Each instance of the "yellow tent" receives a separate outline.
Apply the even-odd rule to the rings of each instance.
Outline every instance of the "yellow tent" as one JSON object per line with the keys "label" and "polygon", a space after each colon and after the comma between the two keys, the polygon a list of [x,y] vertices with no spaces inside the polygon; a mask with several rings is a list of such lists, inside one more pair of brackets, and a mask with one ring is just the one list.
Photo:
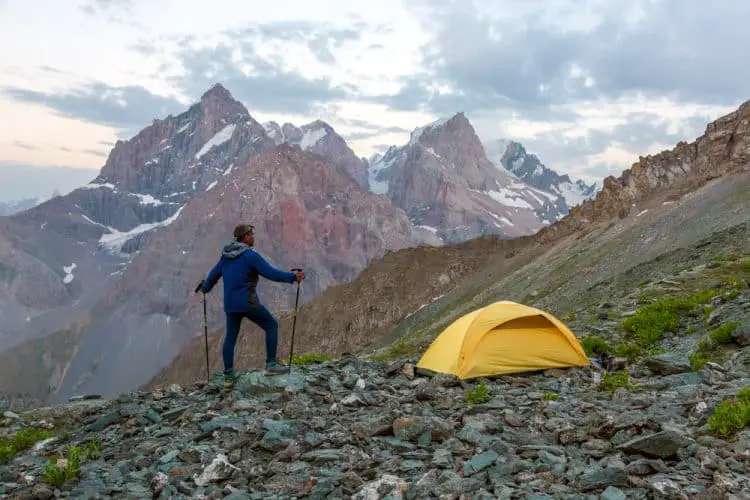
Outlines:
{"label": "yellow tent", "polygon": [[458,319],[444,330],[433,342],[418,362],[417,367],[432,371],[453,374],[463,379],[553,368],[589,365],[589,359],[575,335],[561,322],[550,314],[535,308],[508,301],[500,301],[469,313]]}

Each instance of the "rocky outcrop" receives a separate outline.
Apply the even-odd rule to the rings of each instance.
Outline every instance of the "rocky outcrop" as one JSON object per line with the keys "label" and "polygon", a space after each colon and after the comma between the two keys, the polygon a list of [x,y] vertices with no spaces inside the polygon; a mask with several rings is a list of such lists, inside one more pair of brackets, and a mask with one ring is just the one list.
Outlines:
{"label": "rocky outcrop", "polygon": [[534,233],[543,225],[534,211],[551,202],[538,195],[531,195],[532,188],[517,180],[503,168],[496,167],[487,159],[484,148],[470,123],[462,112],[448,119],[442,119],[413,131],[409,143],[401,147],[392,147],[382,156],[375,156],[369,161],[370,188],[374,193],[385,194],[399,207],[406,211],[414,225],[431,231],[445,243],[454,243],[487,234],[515,237]]}
{"label": "rocky outcrop", "polygon": [[[201,298],[192,293],[194,286],[217,261],[222,245],[230,241],[233,227],[240,222],[255,224],[258,250],[274,265],[283,269],[302,266],[307,272],[301,300],[305,301],[332,285],[351,280],[375,258],[381,257],[386,251],[411,246],[409,220],[385,198],[354,188],[353,180],[318,157],[293,146],[283,144],[250,159],[245,165],[240,165],[202,196],[189,202],[176,220],[151,237],[148,245],[123,272],[116,285],[92,309],[94,322],[83,339],[63,382],[60,395],[64,396],[83,390],[108,394],[144,383],[179,352],[203,322]],[[289,308],[294,300],[294,286],[263,281],[259,289],[262,302],[273,311]],[[208,299],[209,325],[212,329],[224,325],[222,304],[223,288],[221,282]],[[96,376],[80,385],[79,381],[90,369],[92,359],[101,359]]]}
{"label": "rocky outcrop", "polygon": [[536,237],[542,243],[552,242],[586,227],[587,223],[627,217],[639,204],[652,198],[673,201],[714,179],[739,170],[750,168],[750,101],[746,101],[736,110],[708,124],[704,134],[691,143],[681,142],[674,148],[655,155],[643,156],[618,178],[611,176],[604,179],[602,189],[594,199],[586,200],[558,222],[541,230]]}
{"label": "rocky outcrop", "polygon": [[[547,203],[537,209],[537,215],[546,225],[563,217],[574,207],[579,205],[586,199],[592,198],[597,193],[597,184],[589,185],[580,180],[573,182],[567,174],[561,175],[545,166],[536,155],[529,154],[520,143],[501,139],[490,142],[485,145],[488,157],[496,166],[503,167],[516,177],[531,187],[544,193],[536,193],[542,196]],[[532,197],[535,191],[531,191]]]}
{"label": "rocky outcrop", "polygon": [[298,127],[286,122],[282,127],[275,122],[271,121],[263,124],[268,134],[277,145],[284,144],[296,145],[301,149],[321,156],[333,166],[350,177],[361,189],[368,190],[367,164],[354,153],[343,138],[326,122],[319,120]]}

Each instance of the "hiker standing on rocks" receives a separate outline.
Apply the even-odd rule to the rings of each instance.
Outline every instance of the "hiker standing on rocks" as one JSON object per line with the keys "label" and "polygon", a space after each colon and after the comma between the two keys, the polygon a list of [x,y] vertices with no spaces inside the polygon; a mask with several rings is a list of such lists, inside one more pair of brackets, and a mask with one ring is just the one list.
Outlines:
{"label": "hiker standing on rocks", "polygon": [[257,287],[259,276],[278,282],[294,283],[305,279],[302,271],[288,272],[273,268],[254,248],[254,226],[242,224],[234,228],[234,240],[223,247],[220,259],[200,284],[203,293],[209,293],[221,277],[224,281],[224,309],[226,317],[226,329],[223,346],[224,384],[226,388],[232,387],[237,377],[233,368],[235,346],[243,317],[247,318],[264,330],[266,347],[266,373],[270,375],[280,374],[289,372],[289,367],[275,360],[278,341],[278,322],[266,307],[260,303],[257,293]]}

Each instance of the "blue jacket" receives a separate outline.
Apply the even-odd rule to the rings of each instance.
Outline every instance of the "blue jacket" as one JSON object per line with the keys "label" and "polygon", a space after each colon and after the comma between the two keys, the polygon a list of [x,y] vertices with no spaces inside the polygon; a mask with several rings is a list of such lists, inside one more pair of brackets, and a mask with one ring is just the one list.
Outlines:
{"label": "blue jacket", "polygon": [[237,242],[231,242],[223,247],[220,259],[207,275],[202,288],[204,293],[209,293],[221,277],[224,281],[224,312],[248,312],[252,306],[259,304],[257,293],[257,285],[260,274],[271,281],[293,283],[297,281],[296,273],[283,271],[275,268],[271,265],[258,253],[254,249],[243,243]]}

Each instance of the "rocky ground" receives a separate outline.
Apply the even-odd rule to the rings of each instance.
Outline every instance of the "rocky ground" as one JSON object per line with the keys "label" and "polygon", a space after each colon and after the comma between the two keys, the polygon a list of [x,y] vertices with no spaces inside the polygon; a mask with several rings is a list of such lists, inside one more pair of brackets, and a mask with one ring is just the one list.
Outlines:
{"label": "rocky ground", "polygon": [[[750,498],[750,428],[741,429],[750,419],[750,347],[738,348],[733,358],[721,364],[708,363],[696,372],[685,355],[669,354],[650,356],[615,374],[590,367],[462,382],[452,377],[419,374],[407,360],[388,363],[367,362],[353,357],[295,368],[289,376],[265,377],[260,372],[245,372],[233,390],[222,389],[219,378],[187,387],[174,385],[151,393],[137,392],[122,395],[117,400],[81,399],[56,407],[5,414],[2,431],[7,437],[0,451],[0,494],[8,498],[353,498],[357,499],[440,498],[446,499],[513,498]],[[750,293],[734,297],[734,305],[748,309]]]}
{"label": "rocky ground", "polygon": [[218,375],[209,382],[128,393],[111,402],[92,395],[52,407],[6,411],[0,422],[0,498],[343,498],[366,499],[598,498],[731,499],[750,498],[750,311],[750,255],[724,253],[698,265],[688,265],[669,277],[643,281],[634,289],[561,318],[576,332],[594,361],[604,352],[614,356],[611,365],[541,372],[470,381],[415,372],[416,355],[378,362],[349,356],[316,364],[316,355],[303,356],[290,375],[265,378],[260,372],[244,372],[234,390],[223,390]]}

